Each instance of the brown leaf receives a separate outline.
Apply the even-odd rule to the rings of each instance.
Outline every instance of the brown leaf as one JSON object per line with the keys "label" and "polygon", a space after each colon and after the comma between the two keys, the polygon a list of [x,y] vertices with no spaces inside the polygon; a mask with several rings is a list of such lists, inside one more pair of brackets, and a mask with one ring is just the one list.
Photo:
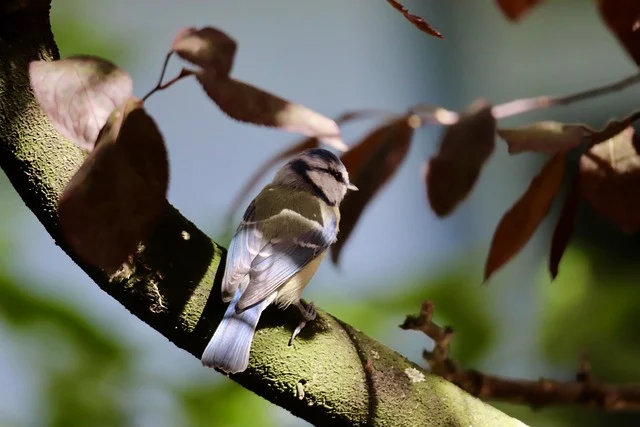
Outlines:
{"label": "brown leaf", "polygon": [[420,121],[414,116],[404,116],[376,129],[368,135],[358,144],[342,155],[341,159],[349,173],[350,181],[358,187],[359,191],[348,192],[340,207],[341,217],[338,241],[331,246],[331,257],[333,262],[337,264],[343,247],[356,225],[365,208],[377,193],[394,175],[406,157],[410,144],[414,129],[419,126],[416,120]]}
{"label": "brown leaf", "polygon": [[557,277],[559,269],[559,265],[563,255],[567,247],[574,229],[575,222],[580,201],[579,180],[575,176],[566,194],[562,208],[552,236],[549,260],[549,270],[553,281]]}
{"label": "brown leaf", "polygon": [[640,228],[640,199],[638,195],[638,189],[640,185],[640,166],[639,141],[631,126],[614,137],[595,145],[586,153],[582,155],[580,163],[580,182],[582,194],[597,213],[613,222],[622,231],[629,234],[637,232]]}
{"label": "brown leaf", "polygon": [[293,103],[243,82],[230,78],[218,78],[213,74],[204,72],[196,75],[198,79],[209,96],[228,116],[236,120],[253,124],[274,127],[284,130],[318,138],[322,142],[341,151],[345,151],[349,148],[342,141],[339,128],[335,121],[312,110],[302,105]]}
{"label": "brown leaf", "polygon": [[615,35],[620,43],[638,66],[640,63],[640,3],[636,0],[597,0],[597,4],[601,17],[608,27]]}
{"label": "brown leaf", "polygon": [[115,271],[135,250],[138,243],[146,238],[165,209],[169,175],[167,154],[162,137],[154,121],[145,111],[140,101],[131,98],[113,113],[99,135],[95,150],[89,155],[65,188],[58,205],[59,220],[63,234],[75,253],[85,261],[110,273]]}
{"label": "brown leaf", "polygon": [[235,40],[230,37],[225,33],[217,29],[210,27],[205,27],[201,29],[189,28],[184,28],[179,31],[172,45],[172,50],[176,52],[180,57],[208,71],[215,71],[216,76],[223,77],[227,77],[231,70],[233,63],[237,46]]}
{"label": "brown leaf", "polygon": [[96,57],[81,55],[55,61],[33,61],[28,65],[31,84],[36,100],[54,126],[63,136],[83,149],[92,151],[101,128],[105,125],[111,112],[132,96],[133,85],[130,75],[109,61]]}
{"label": "brown leaf", "polygon": [[465,199],[471,191],[485,163],[493,152],[495,145],[495,134],[496,122],[491,111],[491,106],[483,100],[477,100],[468,109],[461,113],[459,121],[445,129],[439,151],[436,156],[430,159],[426,168],[426,175],[427,195],[432,208],[438,217],[443,217],[449,215],[461,201]]}
{"label": "brown leaf", "polygon": [[540,0],[497,0],[497,4],[507,18],[513,21],[515,21],[521,18],[535,6],[542,1]]}
{"label": "brown leaf", "polygon": [[421,17],[410,13],[410,11],[400,3],[395,0],[387,0],[388,3],[397,10],[401,12],[405,18],[421,31],[433,36],[443,39],[444,37],[439,31],[434,28],[427,22]]}
{"label": "brown leaf", "polygon": [[524,152],[540,152],[554,154],[560,152],[566,152],[580,145],[583,140],[586,133],[585,127],[581,125],[567,124],[551,121],[542,121],[518,128],[497,129],[497,133],[507,143],[509,154],[516,154]]}
{"label": "brown leaf", "polygon": [[503,266],[525,246],[543,220],[548,214],[553,201],[559,191],[564,177],[566,153],[558,153],[543,167],[541,171],[531,182],[527,190],[520,198],[503,216],[495,231],[486,263],[484,277],[485,283],[492,274]]}

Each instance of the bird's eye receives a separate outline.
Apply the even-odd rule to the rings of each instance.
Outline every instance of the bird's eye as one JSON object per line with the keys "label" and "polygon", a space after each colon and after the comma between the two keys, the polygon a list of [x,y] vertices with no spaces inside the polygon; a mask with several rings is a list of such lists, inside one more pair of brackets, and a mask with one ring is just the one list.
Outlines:
{"label": "bird's eye", "polygon": [[336,171],[332,171],[332,174],[336,181],[340,182],[344,182],[344,178],[343,178],[342,174]]}

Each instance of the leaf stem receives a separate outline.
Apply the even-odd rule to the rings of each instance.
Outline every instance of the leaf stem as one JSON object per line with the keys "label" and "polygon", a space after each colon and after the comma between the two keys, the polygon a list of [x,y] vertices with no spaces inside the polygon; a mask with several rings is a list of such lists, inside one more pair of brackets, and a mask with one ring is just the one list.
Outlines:
{"label": "leaf stem", "polygon": [[163,64],[161,73],[158,81],[155,87],[150,90],[141,100],[145,101],[153,94],[159,91],[166,89],[171,86],[178,81],[184,78],[195,74],[195,72],[186,68],[182,68],[179,74],[175,77],[163,84],[162,82],[164,78],[169,60],[174,52],[172,49],[166,56]]}
{"label": "leaf stem", "polygon": [[169,61],[174,52],[172,49],[171,51],[169,51],[165,57],[165,59],[162,67],[160,76],[157,83],[155,87],[142,98],[143,102],[147,100],[149,96],[158,90],[158,89],[161,85],[162,81],[164,78],[168,64]]}

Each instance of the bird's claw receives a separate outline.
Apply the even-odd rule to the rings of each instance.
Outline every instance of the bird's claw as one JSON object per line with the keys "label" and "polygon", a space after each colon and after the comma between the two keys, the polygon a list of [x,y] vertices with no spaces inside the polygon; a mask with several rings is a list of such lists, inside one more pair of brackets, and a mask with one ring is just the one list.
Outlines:
{"label": "bird's claw", "polygon": [[316,318],[317,314],[315,306],[311,301],[306,307],[299,301],[296,306],[300,311],[302,318],[300,322],[293,332],[288,345],[291,346],[293,342],[308,322],[312,321]]}

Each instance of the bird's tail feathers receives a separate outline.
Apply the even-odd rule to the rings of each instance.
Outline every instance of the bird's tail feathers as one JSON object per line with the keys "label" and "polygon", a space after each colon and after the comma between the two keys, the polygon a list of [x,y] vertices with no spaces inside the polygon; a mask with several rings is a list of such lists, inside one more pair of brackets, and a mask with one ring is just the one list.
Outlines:
{"label": "bird's tail feathers", "polygon": [[256,327],[261,315],[267,304],[264,301],[240,313],[236,313],[236,306],[243,292],[238,289],[225,313],[224,317],[204,351],[201,357],[202,365],[218,368],[228,373],[235,373],[244,371],[248,365],[250,350]]}

